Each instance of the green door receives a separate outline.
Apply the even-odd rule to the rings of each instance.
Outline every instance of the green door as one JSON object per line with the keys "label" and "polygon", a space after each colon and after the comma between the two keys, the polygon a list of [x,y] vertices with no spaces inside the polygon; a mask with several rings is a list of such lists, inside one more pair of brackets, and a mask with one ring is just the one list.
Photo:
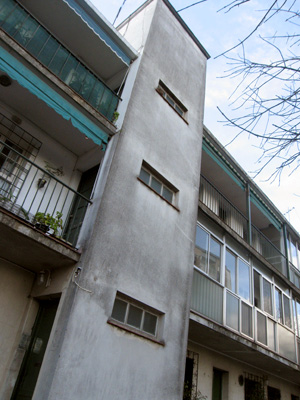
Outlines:
{"label": "green door", "polygon": [[[88,205],[86,201],[80,197],[76,196],[72,205],[65,231],[63,235],[64,239],[71,243],[75,246],[76,244],[81,227],[86,211]],[[85,197],[89,199],[92,191],[99,168],[99,165],[98,165],[83,173],[79,184],[78,191],[81,194]]]}
{"label": "green door", "polygon": [[53,301],[44,301],[40,302],[40,308],[33,328],[32,335],[29,347],[25,355],[14,390],[12,395],[11,400],[28,400],[32,399],[33,394],[43,359],[49,338],[56,313],[58,304],[58,300]]}

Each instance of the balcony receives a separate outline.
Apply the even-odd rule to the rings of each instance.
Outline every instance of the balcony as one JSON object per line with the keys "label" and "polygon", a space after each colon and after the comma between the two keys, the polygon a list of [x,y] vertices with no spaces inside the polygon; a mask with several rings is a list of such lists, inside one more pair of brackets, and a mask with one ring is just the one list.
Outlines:
{"label": "balcony", "polygon": [[0,8],[0,27],[29,53],[69,87],[78,94],[88,103],[110,121],[114,120],[114,113],[118,105],[119,97],[98,77],[92,72],[52,35],[32,16],[22,7],[13,0],[4,0]]}
{"label": "balcony", "polygon": [[56,175],[59,175],[59,170],[54,171],[51,168],[45,169],[39,166],[28,158],[15,149],[18,147],[7,140],[4,142],[0,139],[0,207],[5,210],[13,214],[47,235],[51,235],[56,238],[62,240],[69,245],[75,247],[84,216],[88,205],[91,201],[61,181]]}
{"label": "balcony", "polygon": [[[199,201],[203,204],[224,223],[230,228],[239,236],[249,244],[262,256],[280,272],[286,277],[288,277],[287,266],[287,262],[286,258],[270,239],[265,236],[258,228],[251,224],[251,243],[249,239],[248,219],[203,176],[201,176],[201,180],[200,197]],[[300,288],[299,278],[295,278],[294,283]],[[296,275],[300,277],[300,273],[297,271],[293,271]]]}
{"label": "balcony", "polygon": [[243,298],[212,279],[195,267],[194,272],[191,302],[191,309],[189,335],[189,339],[202,345],[213,349],[218,352],[259,368],[266,372],[275,373],[295,382],[299,382],[299,359],[297,353],[299,346],[294,332],[289,326],[290,320],[285,321],[287,325],[278,322],[277,318],[264,312]]}

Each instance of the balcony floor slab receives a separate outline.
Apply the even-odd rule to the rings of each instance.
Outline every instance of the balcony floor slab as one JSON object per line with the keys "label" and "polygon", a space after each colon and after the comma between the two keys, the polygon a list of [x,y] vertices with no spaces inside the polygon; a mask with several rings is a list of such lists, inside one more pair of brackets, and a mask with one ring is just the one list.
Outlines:
{"label": "balcony floor slab", "polygon": [[3,209],[0,209],[0,252],[1,258],[34,272],[37,272],[43,269],[53,269],[67,267],[74,265],[79,261],[80,253],[61,241],[39,231],[30,224],[17,217]]}

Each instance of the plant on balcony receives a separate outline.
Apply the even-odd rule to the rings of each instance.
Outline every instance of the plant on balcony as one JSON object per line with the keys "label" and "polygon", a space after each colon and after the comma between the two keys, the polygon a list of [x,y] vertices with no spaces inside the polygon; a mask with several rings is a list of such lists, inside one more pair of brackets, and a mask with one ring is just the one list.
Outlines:
{"label": "plant on balcony", "polygon": [[48,213],[38,212],[35,215],[36,227],[45,233],[52,229],[52,233],[54,236],[58,236],[59,229],[62,229],[63,227],[62,213],[58,211],[56,213],[56,217],[53,216]]}

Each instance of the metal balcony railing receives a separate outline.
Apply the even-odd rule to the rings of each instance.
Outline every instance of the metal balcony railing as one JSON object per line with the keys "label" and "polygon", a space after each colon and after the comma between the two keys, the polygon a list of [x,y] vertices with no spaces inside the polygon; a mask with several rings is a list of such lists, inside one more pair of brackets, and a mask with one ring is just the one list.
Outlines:
{"label": "metal balcony railing", "polygon": [[68,50],[52,35],[33,17],[22,7],[14,0],[2,0],[0,7],[0,27],[40,62],[72,89],[109,120],[113,121],[114,117],[114,113],[118,105],[119,97],[96,76]]}
{"label": "metal balcony railing", "polygon": [[73,246],[75,246],[88,204],[92,202],[64,183],[56,176],[27,158],[8,144],[0,139],[0,206],[42,230],[43,232],[63,239]]}
{"label": "metal balcony railing", "polygon": [[[205,177],[201,175],[200,197],[200,201],[218,216],[221,220],[238,234],[242,238],[249,244],[248,233],[248,221],[246,217],[208,181]],[[287,263],[286,258],[276,246],[258,229],[253,225],[251,226],[252,236],[252,247],[259,253],[280,272],[287,277]]]}

